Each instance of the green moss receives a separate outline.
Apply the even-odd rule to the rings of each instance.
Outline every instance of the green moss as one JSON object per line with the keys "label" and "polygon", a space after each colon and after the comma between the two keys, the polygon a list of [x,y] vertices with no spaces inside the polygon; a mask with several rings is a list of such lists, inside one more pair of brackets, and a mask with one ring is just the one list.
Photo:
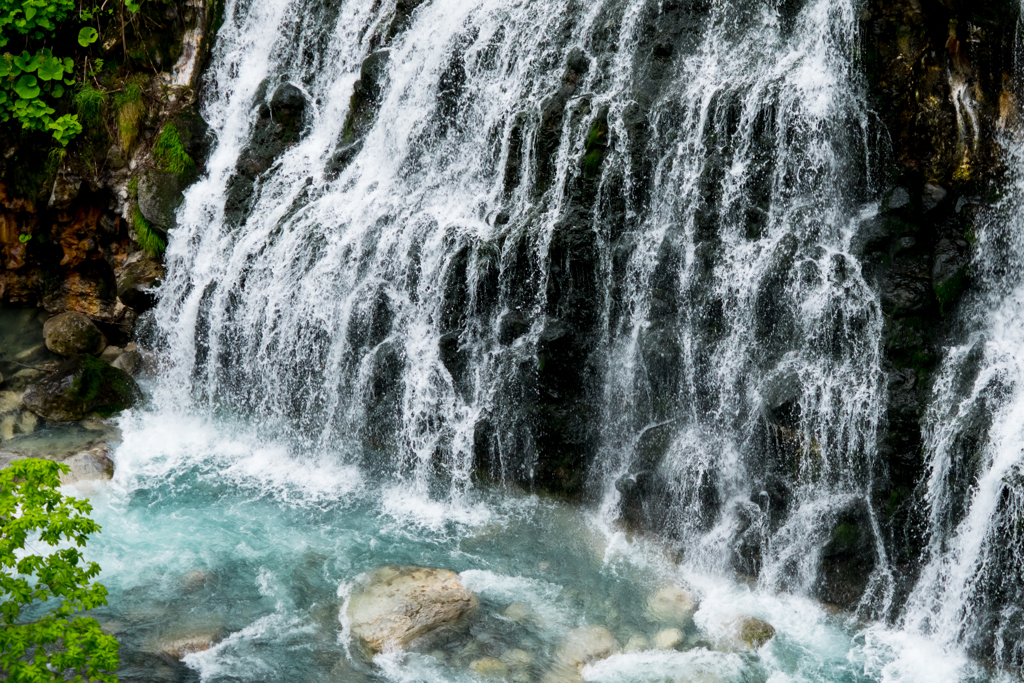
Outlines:
{"label": "green moss", "polygon": [[157,138],[152,151],[153,158],[161,169],[180,175],[194,168],[194,162],[183,147],[178,129],[173,123],[168,123],[164,127]]}
{"label": "green moss", "polygon": [[940,305],[940,311],[943,316],[946,314],[946,306],[955,302],[959,299],[967,285],[968,277],[967,267],[963,267],[955,275],[933,289]]}
{"label": "green moss", "polygon": [[114,96],[114,103],[117,114],[117,127],[123,152],[127,154],[137,138],[140,124],[145,113],[145,104],[143,100],[143,86],[145,82],[145,78],[136,76],[129,79],[125,82],[121,91]]}
{"label": "green moss", "polygon": [[584,176],[589,179],[596,176],[598,172],[606,150],[607,134],[607,123],[600,119],[593,123],[588,134],[586,149],[583,164]]}
{"label": "green moss", "polygon": [[775,634],[775,629],[769,624],[759,619],[745,619],[742,625],[741,632],[741,638],[751,649],[757,649],[772,639]]}
{"label": "green moss", "polygon": [[136,393],[136,388],[128,377],[105,362],[87,354],[80,359],[80,371],[72,385],[73,396],[84,406],[93,406],[91,410],[104,417],[108,417],[129,407]]}
{"label": "green moss", "polygon": [[166,250],[166,242],[162,236],[148,224],[137,204],[132,211],[132,226],[139,244],[147,253],[154,257],[160,256]]}
{"label": "green moss", "polygon": [[860,535],[859,529],[853,523],[842,523],[833,531],[832,538],[832,544],[836,550],[843,551],[850,551],[855,547]]}

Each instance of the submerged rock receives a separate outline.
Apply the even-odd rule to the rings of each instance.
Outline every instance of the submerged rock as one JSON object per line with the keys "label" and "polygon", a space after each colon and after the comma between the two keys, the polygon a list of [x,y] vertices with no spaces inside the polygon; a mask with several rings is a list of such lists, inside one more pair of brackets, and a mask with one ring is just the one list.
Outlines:
{"label": "submerged rock", "polygon": [[458,574],[448,570],[434,568],[389,566],[378,569],[368,576],[360,590],[352,595],[347,611],[353,637],[357,639],[367,654],[371,656],[380,652],[404,649],[420,638],[440,636],[460,627],[478,609],[479,599],[465,588]]}
{"label": "submerged rock", "polygon": [[581,627],[569,632],[557,650],[553,667],[543,678],[543,683],[578,683],[583,680],[580,674],[581,669],[588,664],[608,657],[620,651],[619,644],[607,628],[598,626],[594,627]]}
{"label": "submerged rock", "polygon": [[93,412],[109,415],[133,406],[141,397],[141,391],[130,375],[91,356],[79,356],[68,359],[52,374],[28,387],[23,397],[24,405],[39,417],[51,422],[66,422],[79,420]]}
{"label": "submerged rock", "polygon": [[655,635],[653,643],[656,649],[663,650],[668,650],[673,649],[677,646],[682,643],[684,639],[684,635],[682,630],[678,628],[669,628],[661,631]]}
{"label": "submerged rock", "polygon": [[504,678],[508,676],[510,672],[509,667],[498,658],[486,657],[481,659],[473,661],[469,668],[478,675],[484,678]]}
{"label": "submerged rock", "polygon": [[43,330],[46,346],[52,352],[65,356],[72,356],[80,354],[100,354],[107,345],[103,334],[85,314],[75,311],[69,311],[55,316],[44,323]]}
{"label": "submerged rock", "polygon": [[692,619],[698,605],[697,600],[687,591],[676,586],[669,586],[660,590],[649,598],[647,605],[647,613],[653,620],[662,623],[685,628],[692,624]]}

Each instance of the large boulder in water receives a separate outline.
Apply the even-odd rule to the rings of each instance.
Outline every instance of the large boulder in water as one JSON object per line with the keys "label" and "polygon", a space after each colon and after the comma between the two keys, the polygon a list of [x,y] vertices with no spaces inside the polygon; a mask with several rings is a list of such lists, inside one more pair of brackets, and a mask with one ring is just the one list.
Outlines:
{"label": "large boulder in water", "polygon": [[433,568],[387,566],[372,572],[350,600],[347,613],[352,633],[369,656],[382,652],[404,649],[418,639],[443,635],[460,627],[478,608],[479,600],[465,588],[458,574],[448,570]]}
{"label": "large boulder in water", "polygon": [[105,337],[88,316],[80,312],[70,311],[52,317],[44,323],[43,332],[46,345],[49,350],[62,356],[72,356],[80,354],[99,354],[107,346]]}
{"label": "large boulder in water", "polygon": [[76,356],[66,361],[52,374],[29,386],[22,399],[27,408],[43,419],[52,422],[62,422],[77,421],[94,412],[109,415],[133,406],[141,397],[141,391],[130,375],[92,356]]}

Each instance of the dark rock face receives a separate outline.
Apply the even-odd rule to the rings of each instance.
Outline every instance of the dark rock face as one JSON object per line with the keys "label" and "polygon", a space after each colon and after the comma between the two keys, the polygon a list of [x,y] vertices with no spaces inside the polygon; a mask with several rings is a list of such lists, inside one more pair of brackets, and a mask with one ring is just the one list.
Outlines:
{"label": "dark rock face", "polygon": [[130,375],[91,356],[77,356],[66,361],[52,374],[27,388],[22,400],[26,407],[44,420],[55,422],[78,421],[94,411],[103,415],[110,415],[135,405],[142,396],[137,385]]}
{"label": "dark rock face", "polygon": [[164,275],[163,265],[154,259],[142,258],[126,266],[117,279],[117,296],[122,303],[140,313],[147,311],[155,305],[156,300],[155,291]]}

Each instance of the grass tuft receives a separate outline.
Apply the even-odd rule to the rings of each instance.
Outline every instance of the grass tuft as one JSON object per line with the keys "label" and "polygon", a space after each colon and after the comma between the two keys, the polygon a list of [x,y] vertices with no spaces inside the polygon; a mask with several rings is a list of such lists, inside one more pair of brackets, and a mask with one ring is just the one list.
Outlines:
{"label": "grass tuft", "polygon": [[181,175],[194,167],[194,162],[185,150],[182,144],[179,131],[173,123],[168,123],[161,131],[154,145],[152,155],[161,169]]}

